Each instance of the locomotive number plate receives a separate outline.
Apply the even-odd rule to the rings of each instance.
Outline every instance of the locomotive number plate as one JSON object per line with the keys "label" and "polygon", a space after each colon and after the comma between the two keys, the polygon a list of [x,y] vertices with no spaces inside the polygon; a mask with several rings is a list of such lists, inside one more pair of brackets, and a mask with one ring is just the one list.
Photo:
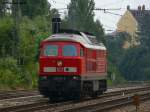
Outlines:
{"label": "locomotive number plate", "polygon": [[63,72],[63,67],[57,67],[57,72]]}

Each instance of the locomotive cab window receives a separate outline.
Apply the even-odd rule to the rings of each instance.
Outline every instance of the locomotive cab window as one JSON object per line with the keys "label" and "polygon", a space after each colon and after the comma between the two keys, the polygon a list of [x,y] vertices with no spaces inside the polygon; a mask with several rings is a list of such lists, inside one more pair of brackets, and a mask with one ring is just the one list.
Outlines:
{"label": "locomotive cab window", "polygon": [[83,57],[84,55],[84,51],[82,47],[80,50],[80,56]]}
{"label": "locomotive cab window", "polygon": [[58,46],[56,45],[47,45],[44,49],[44,56],[58,56]]}
{"label": "locomotive cab window", "polygon": [[62,52],[63,56],[77,56],[77,50],[76,46],[72,45],[64,45],[63,48],[63,54]]}

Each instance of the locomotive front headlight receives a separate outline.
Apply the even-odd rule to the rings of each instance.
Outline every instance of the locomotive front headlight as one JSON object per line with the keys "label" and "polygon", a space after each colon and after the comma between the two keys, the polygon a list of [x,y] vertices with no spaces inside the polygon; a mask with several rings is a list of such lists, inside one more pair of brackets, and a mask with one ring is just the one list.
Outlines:
{"label": "locomotive front headlight", "polygon": [[78,80],[80,78],[76,76],[73,76],[74,81],[75,80]]}
{"label": "locomotive front headlight", "polygon": [[77,67],[64,67],[64,72],[77,72]]}

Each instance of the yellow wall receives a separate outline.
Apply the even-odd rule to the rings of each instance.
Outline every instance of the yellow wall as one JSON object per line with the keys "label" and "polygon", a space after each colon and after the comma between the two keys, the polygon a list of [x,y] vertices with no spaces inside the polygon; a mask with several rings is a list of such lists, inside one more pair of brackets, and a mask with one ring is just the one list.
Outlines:
{"label": "yellow wall", "polygon": [[137,21],[135,19],[132,15],[130,11],[128,9],[123,16],[122,16],[117,25],[117,30],[123,32],[121,31],[125,31],[129,33],[130,34],[134,33],[135,32],[136,32],[138,25]]}
{"label": "yellow wall", "polygon": [[[138,24],[136,20],[133,16],[131,12],[128,10],[127,10],[123,16],[122,16],[117,25],[117,31],[120,32],[126,32],[130,34],[131,36],[131,40],[130,44],[132,44],[130,46],[138,45],[140,43],[137,41],[137,37],[136,32],[138,29]],[[128,45],[126,47],[130,45],[128,43]]]}

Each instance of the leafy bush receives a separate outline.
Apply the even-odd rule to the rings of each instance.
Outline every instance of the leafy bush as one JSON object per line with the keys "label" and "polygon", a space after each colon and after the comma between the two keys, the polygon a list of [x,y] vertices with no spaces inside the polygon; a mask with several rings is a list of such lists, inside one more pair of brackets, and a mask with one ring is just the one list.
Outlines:
{"label": "leafy bush", "polygon": [[12,18],[4,17],[6,18],[0,18],[0,50],[1,48],[0,52],[0,56],[3,57],[5,57],[7,55],[12,55],[12,52],[11,52],[13,48],[12,47],[13,43],[14,45],[14,40],[17,38],[13,37],[13,32],[15,31],[13,22]]}
{"label": "leafy bush", "polygon": [[38,72],[37,67],[38,69],[37,64],[33,63],[35,64],[30,64],[30,69],[17,66],[17,60],[14,59],[10,57],[6,58],[0,59],[0,69],[1,67],[0,72],[0,88],[17,88],[15,89],[20,88],[32,88],[37,86],[37,70]]}
{"label": "leafy bush", "polygon": [[[38,53],[39,45],[40,41],[49,36],[51,32],[51,23],[50,21],[51,17],[50,13],[52,12],[48,9],[50,9],[50,5],[48,1],[46,0],[39,0],[37,3],[37,0],[26,0],[28,1],[26,5],[21,5],[19,9],[18,9],[17,5],[13,4],[12,5],[12,11],[10,14],[5,11],[7,7],[5,7],[5,5],[0,2],[1,7],[0,12],[1,17],[0,18],[0,88],[31,88],[37,87],[38,58],[39,52]],[[21,15],[17,13],[21,11]]]}
{"label": "leafy bush", "polygon": [[17,86],[18,85],[19,87],[19,84],[23,81],[17,79],[20,79],[21,75],[19,75],[19,71],[20,71],[18,67],[17,66],[17,60],[16,60],[12,58],[8,57],[9,58],[4,58],[0,59],[0,69],[1,67],[0,72],[0,82],[1,88],[2,86],[7,87],[7,86],[13,88]]}

